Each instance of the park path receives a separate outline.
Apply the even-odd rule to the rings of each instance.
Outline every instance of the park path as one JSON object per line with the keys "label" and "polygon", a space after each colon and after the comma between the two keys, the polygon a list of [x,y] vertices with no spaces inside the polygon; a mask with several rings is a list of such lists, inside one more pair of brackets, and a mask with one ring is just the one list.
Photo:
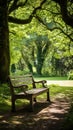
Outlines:
{"label": "park path", "polygon": [[57,80],[47,80],[47,84],[49,85],[53,84],[54,85],[65,86],[69,87],[73,87],[73,80],[59,80],[61,81]]}

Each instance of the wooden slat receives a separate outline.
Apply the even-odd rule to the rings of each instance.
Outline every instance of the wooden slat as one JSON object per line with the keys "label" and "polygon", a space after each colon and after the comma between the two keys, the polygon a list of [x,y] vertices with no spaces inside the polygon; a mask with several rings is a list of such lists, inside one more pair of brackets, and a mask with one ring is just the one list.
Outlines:
{"label": "wooden slat", "polygon": [[33,83],[32,78],[33,77],[28,76],[30,77],[26,76],[27,77],[23,76],[24,77],[20,76],[16,76],[18,77],[11,77],[11,81],[13,86],[23,85],[21,84],[29,85]]}

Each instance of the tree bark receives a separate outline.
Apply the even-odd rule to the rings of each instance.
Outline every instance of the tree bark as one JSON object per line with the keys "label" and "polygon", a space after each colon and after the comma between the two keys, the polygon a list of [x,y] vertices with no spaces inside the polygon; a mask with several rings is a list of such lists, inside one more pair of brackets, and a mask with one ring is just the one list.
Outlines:
{"label": "tree bark", "polygon": [[7,0],[0,0],[0,83],[2,83],[6,82],[7,77],[9,73],[10,60],[9,47],[9,36],[8,21],[8,13]]}

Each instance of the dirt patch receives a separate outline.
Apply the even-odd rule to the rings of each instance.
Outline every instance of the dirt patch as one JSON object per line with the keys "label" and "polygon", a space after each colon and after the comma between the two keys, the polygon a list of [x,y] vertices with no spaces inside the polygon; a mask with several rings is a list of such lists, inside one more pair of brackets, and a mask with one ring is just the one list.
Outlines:
{"label": "dirt patch", "polygon": [[69,107],[69,103],[68,103],[67,99],[59,97],[55,98],[57,99],[52,100],[51,104],[50,104],[47,102],[39,102],[35,105],[34,109],[35,108],[34,112],[28,112],[28,107],[23,108],[25,109],[20,109],[18,110],[14,113],[9,112],[5,114],[0,115],[0,129],[9,130],[17,130],[15,129],[20,130],[39,130],[37,129],[42,130],[62,130],[64,119],[64,118],[68,112]]}

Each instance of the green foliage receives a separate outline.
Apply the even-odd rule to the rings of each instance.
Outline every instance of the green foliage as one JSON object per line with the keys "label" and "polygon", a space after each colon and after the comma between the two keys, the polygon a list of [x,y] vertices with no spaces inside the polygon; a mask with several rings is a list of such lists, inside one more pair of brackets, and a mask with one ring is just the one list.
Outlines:
{"label": "green foliage", "polygon": [[51,43],[48,38],[48,35],[39,35],[36,33],[31,33],[33,34],[29,34],[27,37],[23,37],[22,42],[22,50],[21,51],[22,57],[24,61],[27,65],[27,66],[31,73],[34,73],[34,67],[36,71],[36,73],[41,74],[42,72],[41,73],[44,63],[44,62],[49,51],[49,47],[51,44]]}
{"label": "green foliage", "polygon": [[[42,10],[38,9],[36,12],[36,15],[34,16],[32,20],[29,24],[19,25],[9,23],[10,35],[10,47],[11,61],[11,65],[14,64],[18,70],[19,63],[23,56],[23,60],[22,62],[24,65],[24,69],[28,68],[33,72],[35,73],[36,72],[36,68],[35,63],[37,60],[38,59],[40,63],[41,59],[42,55],[41,54],[41,50],[38,54],[40,56],[37,56],[38,45],[41,47],[42,46],[43,46],[42,51],[43,53],[44,48],[47,43],[47,38],[45,38],[46,35],[51,43],[52,43],[47,52],[45,56],[45,54],[43,54],[45,58],[43,65],[43,68],[41,62],[40,64],[38,63],[38,67],[37,67],[38,73],[40,69],[38,69],[41,66],[39,65],[41,64],[42,72],[43,75],[48,75],[53,76],[57,75],[60,76],[65,74],[66,75],[68,74],[66,73],[70,70],[73,63],[72,62],[71,56],[73,55],[73,43],[72,43],[70,38],[72,38],[72,28],[68,26],[65,26],[65,24],[62,19],[60,14],[57,12],[60,12],[60,7],[58,4],[56,7],[56,3],[52,1],[48,1],[51,3],[49,5],[47,0],[43,5],[41,9]],[[26,19],[30,16],[34,9],[34,8],[39,6],[41,1],[40,0],[36,0],[36,2],[33,0],[32,1],[28,1],[27,4],[24,5],[22,9],[20,6],[17,10],[12,13],[11,12],[11,16],[14,16],[15,18]],[[39,20],[35,17],[38,16],[40,20]],[[68,60],[65,58],[70,57]],[[34,52],[34,57],[33,55]],[[60,64],[61,61],[61,66]],[[68,10],[70,10],[69,8]],[[35,49],[35,53],[34,51]],[[70,69],[69,68],[70,65]],[[23,4],[23,1],[22,2]],[[59,15],[56,15],[57,14]],[[43,42],[44,41],[46,42]],[[65,73],[62,73],[63,72]]]}
{"label": "green foliage", "polygon": [[10,89],[7,84],[0,84],[0,96],[3,97],[8,98],[10,95]]}
{"label": "green foliage", "polygon": [[15,73],[11,73],[11,75],[17,75],[15,76],[20,75],[30,74],[29,73],[29,71],[26,67],[26,69],[22,71],[18,69],[17,69]]}
{"label": "green foliage", "polygon": [[73,80],[73,70],[70,70],[68,73],[68,78],[69,80]]}

